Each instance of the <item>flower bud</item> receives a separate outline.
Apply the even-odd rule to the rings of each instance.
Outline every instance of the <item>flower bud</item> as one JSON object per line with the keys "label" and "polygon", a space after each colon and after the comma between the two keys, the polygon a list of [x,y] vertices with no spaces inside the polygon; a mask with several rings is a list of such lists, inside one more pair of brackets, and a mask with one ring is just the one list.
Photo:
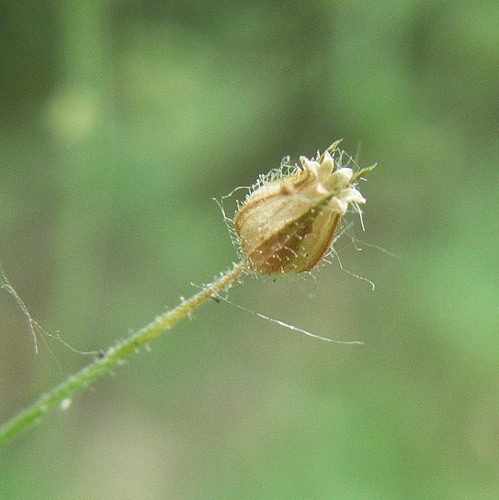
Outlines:
{"label": "flower bud", "polygon": [[363,204],[365,200],[353,184],[361,175],[373,168],[364,169],[356,174],[349,168],[341,168],[341,155],[335,162],[334,158],[339,142],[338,140],[314,161],[300,156],[301,167],[297,166],[284,175],[281,170],[260,181],[236,213],[234,220],[234,228],[238,237],[242,255],[250,269],[268,275],[302,272],[312,270],[328,250],[341,217],[345,214],[350,204]]}

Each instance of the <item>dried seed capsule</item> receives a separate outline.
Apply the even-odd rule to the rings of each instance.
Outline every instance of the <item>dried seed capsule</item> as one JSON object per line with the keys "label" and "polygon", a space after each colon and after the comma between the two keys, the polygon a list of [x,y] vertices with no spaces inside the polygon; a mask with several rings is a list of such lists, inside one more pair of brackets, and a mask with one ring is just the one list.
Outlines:
{"label": "dried seed capsule", "polygon": [[262,182],[247,198],[236,214],[234,220],[234,227],[238,237],[242,253],[249,268],[267,275],[309,271],[316,265],[329,248],[340,219],[345,213],[350,203],[365,204],[365,200],[353,184],[361,175],[372,168],[365,169],[354,175],[350,168],[336,168],[334,157],[339,141],[337,141],[314,161],[300,156],[301,168],[297,167],[288,175],[279,176],[272,180]]}

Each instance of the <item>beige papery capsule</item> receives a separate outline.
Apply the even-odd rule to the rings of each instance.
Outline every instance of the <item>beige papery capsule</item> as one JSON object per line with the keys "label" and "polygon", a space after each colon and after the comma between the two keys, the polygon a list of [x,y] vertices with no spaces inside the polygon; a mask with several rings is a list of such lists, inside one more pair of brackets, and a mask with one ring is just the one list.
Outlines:
{"label": "beige papery capsule", "polygon": [[353,184],[359,177],[374,167],[369,167],[354,174],[351,168],[339,168],[335,163],[335,155],[339,141],[337,141],[315,160],[300,157],[301,166],[290,174],[262,184],[250,194],[235,215],[234,224],[243,256],[249,268],[267,275],[294,273],[309,271],[316,265],[328,250],[341,217],[345,214],[350,204],[362,204],[366,201]]}

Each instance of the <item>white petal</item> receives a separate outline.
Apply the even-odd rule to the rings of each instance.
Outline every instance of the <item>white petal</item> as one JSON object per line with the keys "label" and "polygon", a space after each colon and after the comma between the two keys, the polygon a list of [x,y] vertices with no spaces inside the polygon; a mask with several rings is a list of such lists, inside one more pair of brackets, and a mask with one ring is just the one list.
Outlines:
{"label": "white petal", "polygon": [[321,174],[328,175],[333,171],[334,167],[334,161],[329,152],[327,150],[324,154],[324,158],[320,165],[320,170]]}
{"label": "white petal", "polygon": [[362,204],[366,202],[366,201],[358,190],[352,187],[353,188],[347,188],[343,190],[338,194],[338,198],[344,201],[348,204],[353,203],[358,203]]}
{"label": "white petal", "polygon": [[320,165],[318,162],[310,160],[307,158],[303,156],[300,157],[300,162],[302,163],[303,167],[315,176],[319,175],[318,174],[319,169]]}
{"label": "white petal", "polygon": [[353,174],[352,170],[348,168],[342,168],[333,173],[327,180],[327,186],[331,191],[335,191],[342,188],[346,187],[348,185]]}
{"label": "white petal", "polygon": [[331,191],[328,191],[324,185],[321,183],[319,182],[316,184],[316,188],[317,194],[322,195],[320,196],[328,194]]}
{"label": "white petal", "polygon": [[338,169],[333,175],[345,180],[346,183],[349,183],[353,175],[353,173],[352,169],[348,168],[344,168]]}

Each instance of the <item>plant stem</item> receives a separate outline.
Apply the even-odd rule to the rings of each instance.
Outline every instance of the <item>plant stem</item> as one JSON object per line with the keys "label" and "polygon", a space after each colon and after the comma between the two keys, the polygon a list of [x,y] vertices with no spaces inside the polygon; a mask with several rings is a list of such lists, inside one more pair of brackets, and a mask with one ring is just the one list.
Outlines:
{"label": "plant stem", "polygon": [[230,287],[239,276],[244,268],[244,263],[240,262],[236,264],[228,271],[189,299],[183,301],[175,308],[159,316],[150,323],[113,347],[109,348],[106,353],[96,359],[91,363],[50,391],[42,396],[30,406],[20,412],[0,427],[0,445],[12,439],[33,423],[38,421],[55,407],[78,391],[85,388],[128,356],[174,325],[211,297],[215,297],[223,290]]}

